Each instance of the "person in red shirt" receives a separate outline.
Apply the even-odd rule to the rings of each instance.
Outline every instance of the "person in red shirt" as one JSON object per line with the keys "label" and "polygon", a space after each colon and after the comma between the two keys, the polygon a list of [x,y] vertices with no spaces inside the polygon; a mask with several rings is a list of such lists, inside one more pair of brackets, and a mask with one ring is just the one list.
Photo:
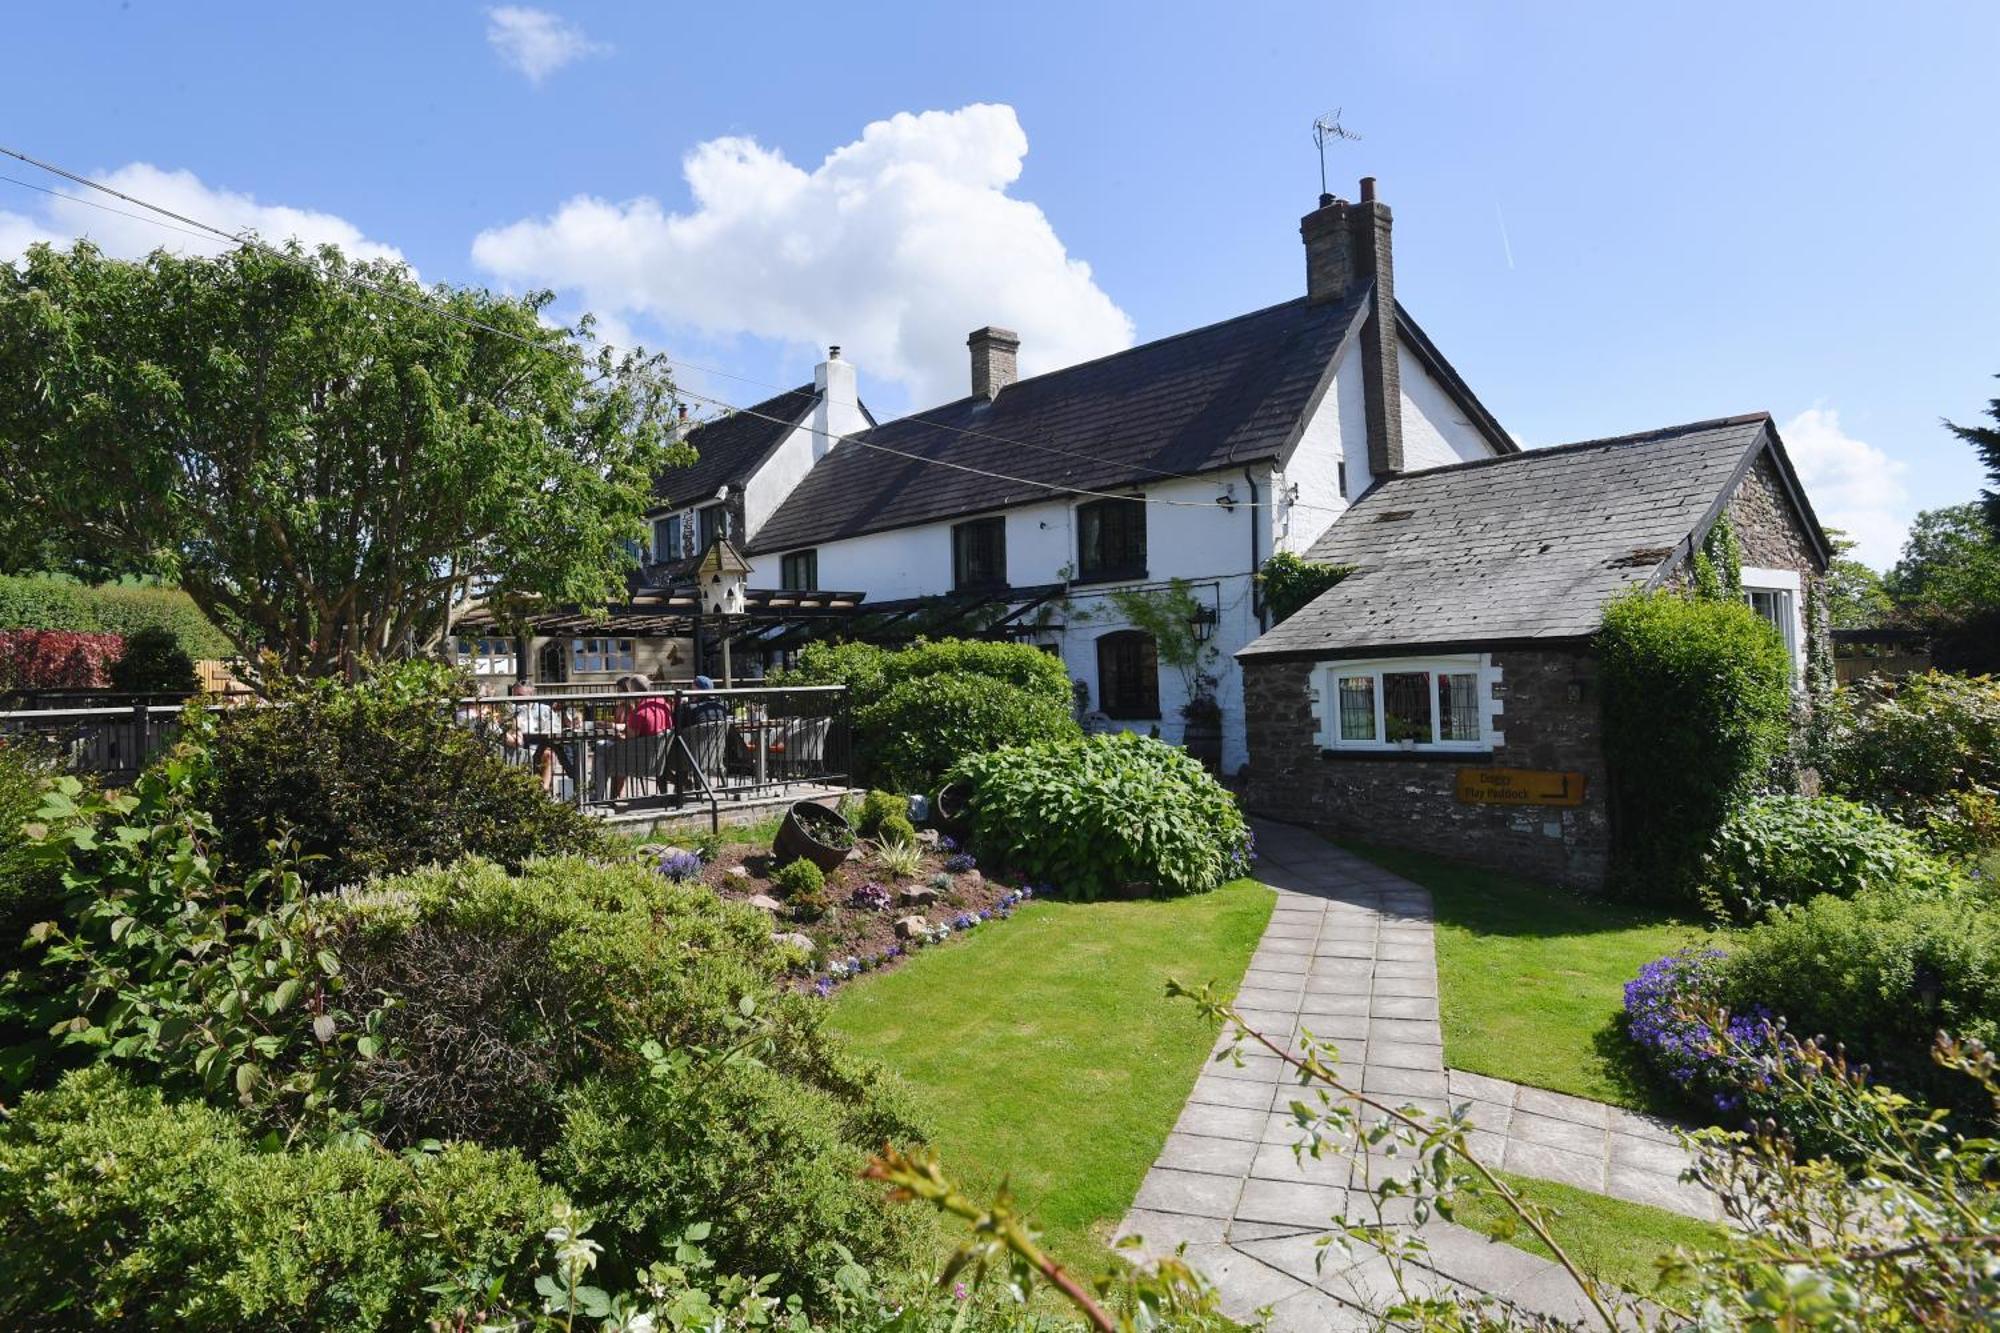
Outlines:
{"label": "person in red shirt", "polygon": [[[665,697],[649,695],[626,702],[621,702],[614,711],[613,728],[619,736],[628,739],[664,735],[672,730],[673,718],[670,701]],[[629,675],[620,678],[616,688],[620,694],[643,694],[653,687],[643,675]],[[614,801],[621,799],[628,777],[650,777],[655,775],[619,773],[609,776],[609,798]]]}

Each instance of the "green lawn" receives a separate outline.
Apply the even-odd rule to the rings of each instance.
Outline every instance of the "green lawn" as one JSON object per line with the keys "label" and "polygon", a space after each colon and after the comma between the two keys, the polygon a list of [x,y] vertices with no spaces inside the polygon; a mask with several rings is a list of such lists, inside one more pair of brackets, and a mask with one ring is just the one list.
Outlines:
{"label": "green lawn", "polygon": [[[1504,1173],[1503,1178],[1522,1198],[1554,1213],[1551,1230],[1558,1242],[1581,1268],[1600,1281],[1609,1281],[1641,1294],[1652,1294],[1660,1282],[1655,1260],[1679,1247],[1698,1252],[1720,1248],[1727,1240],[1722,1228],[1666,1211],[1589,1192],[1563,1184]],[[1499,1235],[1513,1212],[1495,1198],[1465,1196],[1458,1201],[1456,1221],[1489,1235]],[[1518,1226],[1506,1241],[1535,1255],[1552,1257],[1549,1250],[1524,1226]]]}
{"label": "green lawn", "polygon": [[1104,1268],[1103,1243],[1123,1215],[1179,1112],[1216,1034],[1188,1003],[1165,998],[1165,980],[1237,982],[1269,917],[1274,895],[1254,882],[1239,881],[1205,896],[1163,901],[1031,904],[1008,921],[916,956],[903,968],[852,983],[834,1001],[832,1022],[856,1050],[881,1058],[913,1084],[947,1171],[982,1191],[1008,1176],[1058,1257],[1091,1273]]}
{"label": "green lawn", "polygon": [[1431,890],[1436,914],[1436,941],[1446,1062],[1451,1067],[1642,1110],[1671,1112],[1674,1108],[1634,1061],[1618,1027],[1625,984],[1644,963],[1688,944],[1719,938],[1696,921],[1648,908],[1588,899],[1566,891],[1428,855],[1381,847],[1355,846],[1351,850]]}

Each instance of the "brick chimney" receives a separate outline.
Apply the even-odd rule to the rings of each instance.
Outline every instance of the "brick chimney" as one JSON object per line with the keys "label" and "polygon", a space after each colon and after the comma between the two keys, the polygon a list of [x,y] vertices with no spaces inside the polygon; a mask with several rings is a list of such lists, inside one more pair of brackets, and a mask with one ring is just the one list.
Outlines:
{"label": "brick chimney", "polygon": [[853,364],[843,359],[839,345],[829,347],[827,358],[815,368],[814,380],[816,397],[814,405],[812,450],[815,463],[835,446],[839,438],[866,429],[868,424],[859,406],[856,374]]}
{"label": "brick chimney", "polygon": [[972,332],[967,340],[971,355],[971,391],[973,396],[993,399],[1003,389],[1018,380],[1017,357],[1020,341],[1018,334],[1011,330],[988,326]]}
{"label": "brick chimney", "polygon": [[1342,300],[1368,284],[1374,285],[1369,315],[1362,332],[1362,362],[1370,473],[1378,477],[1397,474],[1404,469],[1400,403],[1401,399],[1396,329],[1390,208],[1376,199],[1375,179],[1369,176],[1360,180],[1360,200],[1352,203],[1322,194],[1319,207],[1301,220],[1301,233],[1306,247],[1308,299],[1315,304]]}

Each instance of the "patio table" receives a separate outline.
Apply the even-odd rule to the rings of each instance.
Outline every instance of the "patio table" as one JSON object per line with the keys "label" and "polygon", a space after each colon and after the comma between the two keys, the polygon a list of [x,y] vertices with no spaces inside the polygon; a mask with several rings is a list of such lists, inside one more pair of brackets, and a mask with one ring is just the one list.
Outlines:
{"label": "patio table", "polygon": [[592,724],[585,724],[555,732],[523,732],[524,745],[532,751],[536,747],[545,745],[556,754],[560,768],[570,781],[580,804],[588,790],[587,783],[591,762],[592,749],[591,742],[616,735],[611,729]]}

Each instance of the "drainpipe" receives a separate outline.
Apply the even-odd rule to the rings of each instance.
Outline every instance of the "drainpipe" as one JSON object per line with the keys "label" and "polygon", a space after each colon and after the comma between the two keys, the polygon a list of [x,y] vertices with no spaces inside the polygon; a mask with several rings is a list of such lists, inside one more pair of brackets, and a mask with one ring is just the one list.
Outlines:
{"label": "drainpipe", "polygon": [[1259,540],[1256,526],[1258,510],[1256,499],[1257,488],[1254,474],[1250,466],[1246,465],[1244,470],[1249,500],[1247,508],[1250,524],[1250,560],[1251,588],[1253,612],[1258,620],[1260,632],[1269,627],[1265,623],[1265,611],[1257,579],[1260,567]]}

